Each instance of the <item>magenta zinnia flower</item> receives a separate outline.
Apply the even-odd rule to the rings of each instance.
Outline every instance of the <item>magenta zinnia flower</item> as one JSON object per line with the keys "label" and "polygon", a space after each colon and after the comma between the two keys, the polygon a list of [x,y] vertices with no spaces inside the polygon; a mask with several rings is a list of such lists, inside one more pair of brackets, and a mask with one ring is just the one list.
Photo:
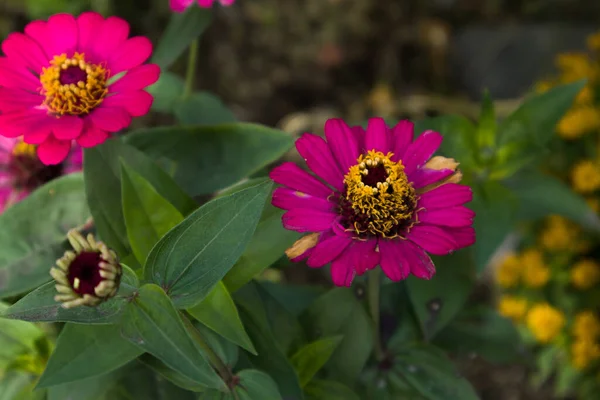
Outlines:
{"label": "magenta zinnia flower", "polygon": [[217,1],[224,6],[229,6],[233,4],[236,0],[170,0],[170,6],[173,11],[178,12],[182,12],[184,11],[193,4],[196,3],[203,8],[211,8],[214,2]]}
{"label": "magenta zinnia flower", "polygon": [[326,139],[307,133],[297,140],[296,148],[316,177],[306,172],[293,163],[287,162],[274,169],[269,176],[276,182],[285,186],[276,189],[273,196],[273,205],[288,211],[283,215],[284,228],[301,232],[313,232],[297,241],[286,253],[294,261],[306,260],[309,267],[320,267],[331,262],[332,281],[339,286],[350,286],[356,274],[360,275],[380,265],[387,277],[394,281],[405,279],[411,274],[424,279],[431,279],[436,269],[427,253],[444,255],[475,243],[475,230],[471,227],[475,212],[463,206],[472,199],[471,188],[457,184],[462,176],[454,160],[438,156],[431,158],[444,138],[438,133],[428,130],[413,141],[413,123],[404,120],[390,130],[382,118],[372,118],[366,131],[360,127],[349,128],[341,119],[330,119],[325,125]]}
{"label": "magenta zinnia flower", "polygon": [[10,205],[23,199],[34,190],[53,179],[63,175],[82,170],[82,150],[77,144],[71,149],[66,159],[61,163],[54,165],[44,165],[36,155],[36,146],[25,143],[19,138],[10,139],[0,136],[0,213]]}
{"label": "magenta zinnia flower", "polygon": [[59,164],[67,157],[73,140],[83,147],[93,147],[105,141],[111,132],[118,132],[129,125],[132,117],[142,116],[149,111],[153,98],[144,89],[158,79],[160,71],[158,65],[144,64],[152,52],[151,42],[145,37],[129,37],[129,25],[125,20],[115,17],[104,18],[96,12],[86,12],[76,18],[68,14],[56,14],[47,21],[33,21],[26,26],[25,33],[11,33],[2,44],[2,50],[5,56],[0,58],[0,135],[12,138],[22,135],[25,143],[37,145],[38,156],[44,164]]}

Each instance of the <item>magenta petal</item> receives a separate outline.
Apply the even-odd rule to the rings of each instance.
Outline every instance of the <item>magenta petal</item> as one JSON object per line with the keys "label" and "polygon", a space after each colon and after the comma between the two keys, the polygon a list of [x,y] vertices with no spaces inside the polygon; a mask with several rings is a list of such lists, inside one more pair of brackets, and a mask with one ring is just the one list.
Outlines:
{"label": "magenta petal", "polygon": [[39,145],[37,149],[37,154],[40,160],[46,165],[55,165],[61,163],[67,156],[71,148],[71,140],[64,140],[66,141],[56,140],[53,136],[49,136],[47,140]]}
{"label": "magenta petal", "polygon": [[391,150],[389,142],[389,134],[387,126],[383,118],[370,118],[368,124],[365,140],[365,149],[368,153],[368,151],[375,150],[387,154]]}
{"label": "magenta petal", "polygon": [[333,211],[334,204],[323,198],[312,196],[312,195],[286,188],[280,187],[273,192],[272,202],[273,206],[286,210],[297,208],[307,208],[325,211]]}
{"label": "magenta petal", "polygon": [[143,89],[157,81],[160,75],[160,67],[155,64],[146,64],[130,69],[125,75],[110,86],[110,92],[137,91]]}
{"label": "magenta petal", "polygon": [[102,58],[93,51],[94,45],[96,43],[97,35],[104,23],[104,18],[98,12],[84,12],[77,17],[78,33],[79,37],[78,46],[78,50],[86,54],[86,60],[96,63],[101,62],[106,60],[106,58]]}
{"label": "magenta petal", "polygon": [[39,118],[36,123],[29,124],[23,135],[23,142],[30,144],[38,144],[42,143],[47,140],[52,131],[52,125],[48,123],[47,118]]}
{"label": "magenta petal", "polygon": [[352,243],[352,239],[336,235],[333,235],[320,242],[314,247],[312,252],[307,261],[307,265],[313,268],[323,267],[322,266],[331,262],[336,258]]}
{"label": "magenta petal", "polygon": [[393,142],[392,149],[393,154],[392,161],[396,162],[400,160],[404,157],[406,150],[413,140],[414,136],[414,125],[411,121],[407,120],[401,120],[392,130],[392,138]]}
{"label": "magenta petal", "polygon": [[41,85],[39,79],[35,77],[35,75],[24,68],[14,63],[9,59],[5,57],[0,57],[0,86],[19,89],[23,89],[29,92],[36,93]]}
{"label": "magenta petal", "polygon": [[83,133],[77,138],[77,142],[81,147],[88,148],[96,146],[101,144],[108,139],[110,135],[106,132],[97,128],[96,126],[92,125],[84,128]]}
{"label": "magenta petal", "polygon": [[2,44],[2,50],[7,57],[12,61],[24,66],[38,74],[42,72],[42,67],[45,67],[49,65],[49,58],[35,41],[25,34],[19,33],[11,33],[4,41]]}
{"label": "magenta petal", "polygon": [[378,242],[380,257],[380,264],[383,271],[388,278],[393,281],[400,281],[405,279],[408,277],[411,268],[406,257],[406,241],[399,239],[382,239]]}
{"label": "magenta petal", "polygon": [[141,117],[149,112],[153,102],[153,96],[142,90],[137,91],[119,93],[108,97],[103,102],[103,106],[110,108],[116,108],[125,109],[130,116],[135,117]]}
{"label": "magenta petal", "polygon": [[40,105],[44,102],[44,97],[38,94],[28,92],[18,88],[0,87],[0,111],[4,113],[21,112]]}
{"label": "magenta petal", "polygon": [[47,27],[47,36],[44,40],[48,43],[49,56],[59,55],[65,53],[69,58],[74,54],[78,41],[78,30],[77,23],[73,15],[65,13],[52,15],[48,20]]}
{"label": "magenta petal", "polygon": [[321,211],[310,209],[293,209],[288,211],[283,215],[282,220],[283,224],[286,229],[293,230],[299,232],[319,232],[329,230],[337,217],[337,214],[331,212]]}
{"label": "magenta petal", "polygon": [[409,240],[415,243],[429,253],[437,255],[446,255],[456,250],[458,246],[456,240],[446,231],[439,227],[419,224],[412,227],[408,235]]}
{"label": "magenta petal", "polygon": [[409,181],[413,183],[413,188],[418,189],[440,181],[452,175],[455,171],[451,169],[445,169],[437,170],[425,168],[420,168],[408,176]]}
{"label": "magenta petal", "polygon": [[404,255],[410,266],[411,274],[421,279],[425,279],[429,280],[435,273],[435,266],[428,254],[426,254],[424,250],[415,245],[409,241],[404,241]]}
{"label": "magenta petal", "polygon": [[0,134],[6,137],[17,137],[22,135],[30,127],[40,122],[40,118],[46,119],[47,117],[46,113],[33,111],[23,111],[23,112],[7,114],[0,114]]}
{"label": "magenta petal", "polygon": [[374,239],[364,241],[358,240],[354,240],[349,250],[351,253],[351,257],[355,263],[355,268],[358,275],[361,275],[377,266],[380,261],[380,253],[376,249],[378,241]]}
{"label": "magenta petal", "polygon": [[332,190],[322,183],[317,179],[302,169],[292,162],[286,162],[272,170],[269,176],[273,181],[279,184],[284,185],[292,189],[315,196],[325,198],[332,194]]}
{"label": "magenta petal", "polygon": [[152,44],[149,39],[145,37],[138,36],[127,40],[123,43],[113,52],[111,57],[108,62],[109,68],[113,76],[121,72],[131,69],[140,65],[146,61],[150,56],[152,52]]}
{"label": "magenta petal", "polygon": [[450,207],[464,204],[470,202],[473,196],[472,190],[469,186],[452,183],[447,183],[436,188],[421,195],[418,204],[417,208],[433,209]]}
{"label": "magenta petal", "polygon": [[337,160],[343,175],[354,165],[357,164],[357,160],[359,156],[359,149],[358,142],[355,135],[347,124],[341,119],[335,118],[337,119],[329,119],[325,124],[324,128],[327,141],[332,153]]}
{"label": "magenta petal", "polygon": [[469,227],[454,228],[442,227],[443,230],[448,234],[456,241],[457,245],[456,250],[473,245],[476,241],[476,233],[474,228],[469,226]]}
{"label": "magenta petal", "polygon": [[331,264],[331,274],[333,283],[337,286],[343,286],[350,287],[354,278],[356,274],[356,271],[353,265],[353,261],[350,253],[346,251],[341,253],[340,256],[333,260]]}
{"label": "magenta petal", "polygon": [[[130,31],[129,24],[122,18],[111,16],[102,22],[102,24],[97,28],[96,37],[92,44],[93,53],[102,60],[107,60],[111,57],[112,53],[118,49],[128,38]],[[111,74],[114,76],[115,72],[111,70]]]}
{"label": "magenta petal", "polygon": [[417,215],[417,217],[420,223],[453,227],[462,227],[471,225],[475,216],[475,212],[463,206],[455,206],[446,208],[420,211]]}
{"label": "magenta petal", "polygon": [[333,156],[331,151],[323,138],[309,133],[304,133],[296,142],[296,147],[299,153],[305,160],[308,166],[313,172],[339,191],[343,191],[343,174]]}
{"label": "magenta petal", "polygon": [[193,4],[194,0],[170,0],[170,6],[171,10],[180,13],[184,11],[190,6]]}
{"label": "magenta petal", "polygon": [[128,126],[131,122],[131,117],[124,108],[110,107],[106,107],[100,106],[91,112],[88,117],[93,124],[100,129],[109,132],[117,132]]}
{"label": "magenta petal", "polygon": [[73,116],[63,115],[65,116],[55,117],[49,116],[48,120],[52,123],[52,130],[56,139],[61,140],[70,140],[75,139],[81,134],[84,124],[83,119],[77,116]]}
{"label": "magenta petal", "polygon": [[408,176],[426,163],[440,146],[443,140],[443,136],[436,132],[430,131],[426,131],[413,142],[408,147],[402,159],[402,162],[405,167],[405,172]]}

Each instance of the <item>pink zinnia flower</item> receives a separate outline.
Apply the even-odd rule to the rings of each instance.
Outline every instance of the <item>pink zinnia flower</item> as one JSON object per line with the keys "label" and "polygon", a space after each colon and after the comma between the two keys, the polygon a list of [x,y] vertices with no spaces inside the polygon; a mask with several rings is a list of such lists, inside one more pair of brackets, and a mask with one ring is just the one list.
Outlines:
{"label": "pink zinnia flower", "polygon": [[58,164],[68,156],[73,139],[83,147],[92,147],[100,144],[108,138],[110,133],[120,131],[129,125],[132,117],[142,116],[149,111],[153,98],[144,89],[158,79],[160,71],[158,66],[150,64],[142,65],[152,53],[152,43],[146,37],[134,37],[129,39],[129,25],[125,20],[115,17],[104,18],[96,12],[86,12],[76,18],[68,14],[56,14],[47,21],[33,21],[26,26],[25,33],[11,33],[2,44],[2,50],[5,56],[0,58],[0,135],[12,138],[22,135],[25,143],[36,144],[39,158],[45,164]]}
{"label": "pink zinnia flower", "polygon": [[472,199],[471,188],[456,183],[463,177],[454,160],[438,156],[431,158],[444,138],[438,133],[429,130],[413,141],[413,123],[404,120],[390,130],[382,118],[372,118],[366,131],[360,127],[349,128],[341,119],[330,119],[325,125],[326,139],[307,133],[297,140],[296,148],[316,177],[306,172],[293,163],[287,162],[274,169],[269,176],[276,182],[285,186],[275,189],[272,204],[287,211],[282,217],[285,229],[312,233],[300,239],[286,253],[294,261],[306,260],[309,267],[320,267],[331,262],[332,281],[339,286],[350,286],[356,274],[360,275],[380,265],[387,277],[394,281],[404,280],[411,274],[424,279],[431,279],[436,269],[427,253],[444,255],[475,243],[475,230],[471,227],[475,212],[463,206]]}
{"label": "pink zinnia flower", "polygon": [[23,199],[34,190],[53,179],[63,175],[82,170],[82,150],[77,144],[72,148],[64,162],[54,165],[44,165],[38,158],[36,154],[36,146],[25,143],[19,138],[10,139],[0,136],[0,213],[10,205]]}
{"label": "pink zinnia flower", "polygon": [[214,2],[217,1],[224,6],[229,6],[233,4],[236,0],[170,0],[170,6],[172,11],[179,12],[183,12],[195,2],[202,8],[211,8]]}

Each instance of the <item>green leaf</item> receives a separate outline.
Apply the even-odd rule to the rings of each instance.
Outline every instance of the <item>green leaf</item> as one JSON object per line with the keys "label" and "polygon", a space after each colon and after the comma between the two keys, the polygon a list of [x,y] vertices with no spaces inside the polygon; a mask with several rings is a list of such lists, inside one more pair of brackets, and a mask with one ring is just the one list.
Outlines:
{"label": "green leaf", "polygon": [[329,359],[343,338],[341,335],[332,337],[321,339],[308,344],[297,351],[290,360],[297,372],[299,377],[301,386],[305,387]]}
{"label": "green leaf", "polygon": [[192,94],[189,98],[180,100],[177,104],[174,111],[178,122],[183,125],[215,125],[236,122],[234,114],[223,104],[219,98],[207,92],[197,92]]}
{"label": "green leaf", "polygon": [[495,114],[494,105],[489,93],[486,89],[483,96],[481,114],[478,123],[476,134],[477,146],[480,151],[491,151],[495,144],[498,126]]}
{"label": "green leaf", "polygon": [[0,217],[0,299],[27,292],[50,280],[49,269],[64,252],[66,248],[66,233],[70,229],[84,224],[90,215],[83,190],[84,186],[82,173],[75,173],[53,180],[35,191],[28,197],[3,211]]}
{"label": "green leaf", "polygon": [[173,112],[176,108],[178,102],[184,91],[184,81],[176,74],[166,71],[162,71],[159,80],[155,83],[147,88],[147,90],[154,98],[151,109],[162,112]]}
{"label": "green leaf", "polygon": [[254,232],[272,184],[267,179],[262,182],[226,197],[217,198],[205,204],[164,236],[153,249],[148,257],[144,272],[146,279],[158,284],[165,289],[179,308],[191,307],[201,302],[231,268],[241,255]]}
{"label": "green leaf", "polygon": [[120,322],[122,335],[141,349],[155,356],[171,368],[179,372],[189,379],[210,388],[225,389],[225,385],[199,350],[189,335],[180,316],[172,303],[162,289],[155,285],[149,284],[142,286],[134,300],[127,305]]}
{"label": "green leaf", "polygon": [[166,159],[176,165],[175,180],[191,195],[209,194],[227,187],[256,172],[278,159],[289,150],[293,143],[292,137],[281,131],[256,124],[242,123],[232,123],[214,126],[193,126],[153,128],[135,132],[126,136],[125,141],[157,159]]}
{"label": "green leaf", "polygon": [[[195,382],[169,367],[157,358],[147,353],[140,356],[138,360],[160,376],[166,379],[178,387],[191,391],[198,392],[206,390],[206,387]],[[217,391],[221,393],[223,392]]]}
{"label": "green leaf", "polygon": [[30,374],[19,371],[10,371],[5,374],[0,376],[0,400],[45,400],[45,391],[32,392],[35,385],[35,377]]}
{"label": "green leaf", "polygon": [[190,7],[183,13],[171,13],[171,19],[157,46],[153,53],[151,62],[159,65],[162,70],[167,70],[181,55],[190,45],[198,45],[193,41],[200,36],[211,22],[211,13],[210,9],[195,7]]}
{"label": "green leaf", "polygon": [[183,216],[176,208],[159,194],[149,182],[136,172],[122,163],[121,177],[123,212],[127,233],[131,247],[138,261],[143,265],[153,246],[172,228],[183,221]]}
{"label": "green leaf", "polygon": [[118,382],[124,374],[125,369],[121,369],[97,376],[77,381],[67,383],[51,387],[48,390],[47,400],[117,400],[106,396],[110,391]]}
{"label": "green leaf", "polygon": [[271,282],[261,282],[260,286],[264,289],[286,309],[290,313],[295,316],[299,315],[307,309],[320,295],[324,294],[326,290],[321,287],[306,285],[301,285],[279,284]]}
{"label": "green leaf", "polygon": [[123,143],[119,138],[113,138],[98,146],[84,150],[84,171],[86,194],[98,233],[102,240],[122,258],[131,253],[123,213],[121,187],[121,159],[126,160],[128,165],[147,180],[154,187],[156,191],[184,215],[188,214],[197,207],[197,203],[183,192],[171,178],[148,156],[136,149]]}
{"label": "green leaf", "polygon": [[307,396],[307,400],[360,400],[357,394],[346,386],[336,381],[318,380],[313,380],[305,387],[305,392]]}
{"label": "green leaf", "polygon": [[474,274],[470,251],[466,249],[444,257],[435,257],[436,273],[430,280],[419,279],[411,276],[406,280],[406,288],[425,339],[430,340],[445,326],[449,323],[462,308],[471,292],[474,282]]}
{"label": "green leaf", "polygon": [[276,384],[271,377],[263,372],[255,370],[244,370],[236,374],[240,381],[233,390],[233,393],[225,394],[221,392],[212,391],[206,391],[200,396],[199,400],[283,400],[279,392]]}
{"label": "green leaf", "polygon": [[502,364],[516,362],[524,355],[524,350],[519,333],[511,321],[501,316],[494,310],[488,307],[479,307],[459,316],[436,336],[434,344],[454,354],[468,356],[476,355],[492,363]]}
{"label": "green leaf", "polygon": [[415,122],[415,133],[421,133],[428,130],[432,130],[443,135],[444,139],[440,147],[439,154],[459,160],[462,167],[474,165],[474,154],[477,150],[474,142],[475,132],[475,127],[472,122],[463,116],[455,115],[444,115]]}
{"label": "green leaf", "polygon": [[430,400],[446,400],[450,399],[471,400],[477,400],[478,397],[468,381],[457,373],[456,369],[452,363],[447,358],[441,350],[429,345],[416,345],[408,348],[394,355],[394,362],[393,371],[398,374],[417,391],[426,398]]}
{"label": "green leaf", "polygon": [[[0,376],[2,370],[13,360],[20,354],[27,353],[35,351],[35,344],[37,340],[44,336],[44,332],[34,324],[27,322],[0,318]],[[8,309],[8,305],[0,302],[0,316]]]}
{"label": "green leaf", "polygon": [[74,381],[88,378],[115,370],[135,359],[144,352],[121,337],[120,328],[115,325],[93,325],[67,324],[62,330],[57,342],[56,347],[49,360],[45,370],[38,383],[38,388],[43,388]]}
{"label": "green leaf", "polygon": [[583,197],[575,192],[567,185],[556,178],[537,171],[528,171],[516,175],[506,182],[518,200],[520,219],[531,220],[539,219],[552,214],[561,215],[583,226],[596,231],[600,231],[600,220],[596,214],[588,205]]}
{"label": "green leaf", "polygon": [[205,325],[225,338],[235,343],[254,354],[257,354],[245,330],[238,313],[237,308],[227,289],[223,283],[219,282],[212,290],[202,302],[187,310],[193,317]]}
{"label": "green leaf", "polygon": [[321,296],[313,303],[303,315],[302,320],[307,330],[310,339],[315,340],[324,336],[343,335],[342,340],[326,365],[325,369],[330,377],[350,386],[354,385],[371,354],[374,334],[372,321],[361,304],[355,296],[351,289],[341,288],[336,288]]}

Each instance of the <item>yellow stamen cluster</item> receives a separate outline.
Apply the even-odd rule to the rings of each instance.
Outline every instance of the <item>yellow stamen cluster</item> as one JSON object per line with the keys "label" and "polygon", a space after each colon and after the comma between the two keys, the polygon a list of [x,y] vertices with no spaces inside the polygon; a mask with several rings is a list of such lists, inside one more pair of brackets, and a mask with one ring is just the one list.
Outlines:
{"label": "yellow stamen cluster", "polygon": [[21,156],[34,157],[36,154],[36,146],[31,144],[26,143],[21,139],[19,139],[12,149],[12,152],[13,156]]}
{"label": "yellow stamen cluster", "polygon": [[541,343],[550,343],[560,334],[562,329],[565,324],[565,315],[559,310],[554,308],[546,303],[534,305],[529,311],[526,318],[526,322],[527,326],[537,341]]}
{"label": "yellow stamen cluster", "polygon": [[[351,202],[353,210],[358,214],[365,215],[369,218],[366,227],[354,222],[354,230],[357,234],[368,233],[384,237],[397,237],[398,233],[393,229],[399,225],[408,221],[412,218],[416,201],[416,194],[405,173],[401,161],[395,162],[391,160],[393,153],[385,154],[372,150],[358,158],[357,164],[350,168],[344,179],[346,190],[346,199]],[[373,186],[364,183],[363,179],[377,168],[384,168],[387,176],[382,182],[378,182]]]}
{"label": "yellow stamen cluster", "polygon": [[[87,114],[101,103],[108,92],[107,86],[108,72],[104,66],[100,65],[87,63],[83,53],[75,53],[73,57],[69,58],[64,54],[55,56],[48,67],[43,69],[40,79],[42,85],[41,94],[45,96],[44,104],[51,113],[58,115],[78,115]],[[76,83],[61,84],[61,75],[71,68],[78,68],[85,73],[85,80],[80,80]]]}

